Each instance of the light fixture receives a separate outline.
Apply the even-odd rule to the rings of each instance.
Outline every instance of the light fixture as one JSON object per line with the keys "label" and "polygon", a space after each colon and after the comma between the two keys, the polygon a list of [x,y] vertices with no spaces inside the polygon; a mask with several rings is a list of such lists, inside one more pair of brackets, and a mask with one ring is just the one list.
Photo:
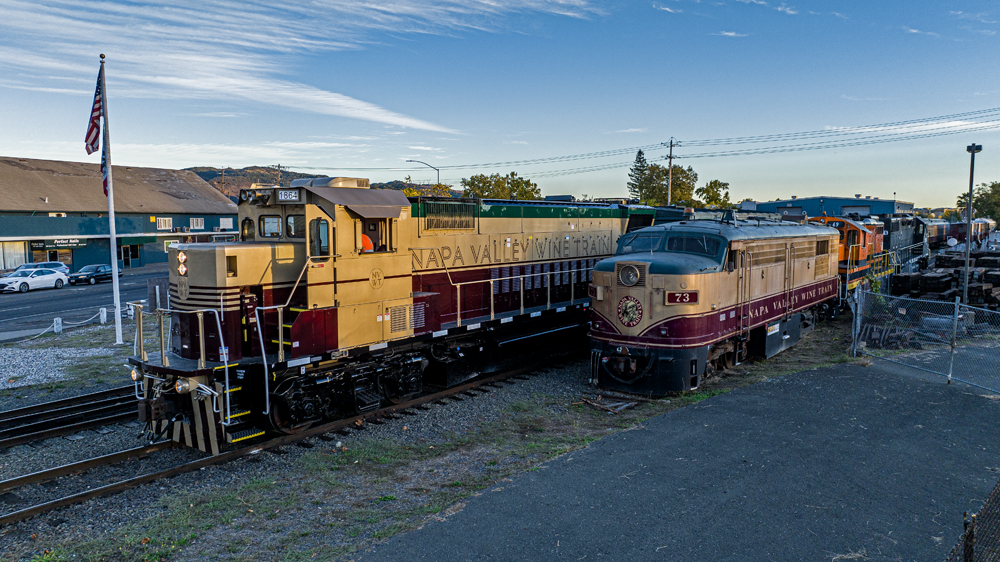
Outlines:
{"label": "light fixture", "polygon": [[133,368],[131,371],[131,377],[133,381],[139,381],[142,377],[139,372],[135,369]]}
{"label": "light fixture", "polygon": [[638,269],[632,265],[627,265],[622,268],[619,274],[619,279],[624,286],[633,286],[638,282],[640,275]]}
{"label": "light fixture", "polygon": [[178,262],[182,264],[187,262],[187,254],[183,251],[179,251],[177,256]]}
{"label": "light fixture", "polygon": [[175,389],[178,394],[185,394],[190,393],[193,389],[194,385],[192,383],[191,379],[185,378],[178,378],[175,384]]}
{"label": "light fixture", "polygon": [[187,274],[188,268],[185,264],[181,263],[182,264],[179,264],[177,269],[178,273],[182,276],[186,276]]}

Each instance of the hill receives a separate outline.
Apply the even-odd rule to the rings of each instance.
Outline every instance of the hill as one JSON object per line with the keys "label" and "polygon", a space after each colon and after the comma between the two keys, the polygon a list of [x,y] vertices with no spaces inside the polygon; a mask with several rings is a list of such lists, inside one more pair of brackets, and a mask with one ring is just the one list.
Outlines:
{"label": "hill", "polygon": [[[289,186],[292,180],[304,178],[322,177],[324,174],[294,172],[282,169],[280,173],[280,183],[278,170],[274,167],[264,166],[251,166],[240,169],[205,167],[194,167],[185,169],[193,172],[225,195],[238,196],[240,189],[248,189],[253,183]],[[395,180],[384,183],[371,183],[371,189],[391,189],[401,191],[408,188],[423,192],[428,192],[431,186],[409,183],[399,180]],[[461,192],[452,190],[452,197],[461,197]]]}

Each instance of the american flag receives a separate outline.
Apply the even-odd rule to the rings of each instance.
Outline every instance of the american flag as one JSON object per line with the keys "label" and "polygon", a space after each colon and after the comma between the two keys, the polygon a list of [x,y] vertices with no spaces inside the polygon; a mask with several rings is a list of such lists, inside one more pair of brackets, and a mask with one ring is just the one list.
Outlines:
{"label": "american flag", "polygon": [[[87,132],[85,142],[87,153],[91,154],[99,149],[100,129],[100,122],[102,111],[103,102],[101,93],[101,87],[103,75],[103,65],[102,65],[98,78],[92,112]],[[106,177],[105,173],[105,192],[107,192]],[[102,171],[103,169],[103,160],[102,162]]]}

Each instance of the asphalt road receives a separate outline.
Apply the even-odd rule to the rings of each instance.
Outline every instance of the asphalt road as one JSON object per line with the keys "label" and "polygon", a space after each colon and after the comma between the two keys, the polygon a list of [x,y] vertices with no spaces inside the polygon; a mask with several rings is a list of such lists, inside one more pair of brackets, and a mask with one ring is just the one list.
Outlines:
{"label": "asphalt road", "polygon": [[[101,307],[109,308],[109,321],[113,320],[114,300],[111,281],[91,285],[67,285],[60,289],[41,289],[23,293],[0,293],[0,333],[44,328],[50,325],[55,317],[61,317],[65,321],[82,321],[96,314]],[[145,299],[147,295],[147,279],[167,276],[165,266],[150,266],[134,270],[126,270],[120,280],[120,296],[123,309],[126,302]]]}
{"label": "asphalt road", "polygon": [[784,560],[942,560],[962,533],[962,511],[976,511],[997,482],[1000,450],[995,427],[1000,423],[1000,403],[967,386],[911,375],[883,361],[869,367],[846,365],[803,372],[742,388],[652,419],[638,429],[611,436],[545,464],[541,469],[501,482],[470,499],[461,511],[411,532],[398,535],[355,557],[360,562],[399,560],[606,560],[763,561]]}

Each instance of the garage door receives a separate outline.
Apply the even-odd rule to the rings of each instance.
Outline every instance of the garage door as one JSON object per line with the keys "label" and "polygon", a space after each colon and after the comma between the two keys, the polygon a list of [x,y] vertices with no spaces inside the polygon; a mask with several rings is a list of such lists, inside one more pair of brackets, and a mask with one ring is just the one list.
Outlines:
{"label": "garage door", "polygon": [[842,215],[846,215],[854,213],[858,214],[863,216],[871,214],[870,205],[864,205],[860,206],[844,206],[842,209]]}

